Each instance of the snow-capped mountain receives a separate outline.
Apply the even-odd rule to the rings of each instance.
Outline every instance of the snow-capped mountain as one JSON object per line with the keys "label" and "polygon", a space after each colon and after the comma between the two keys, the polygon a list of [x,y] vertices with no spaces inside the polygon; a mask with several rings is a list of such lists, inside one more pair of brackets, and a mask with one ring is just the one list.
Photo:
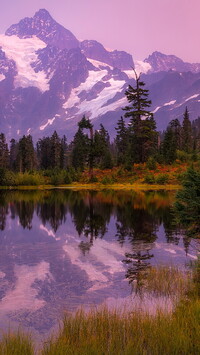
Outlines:
{"label": "snow-capped mountain", "polygon": [[73,34],[55,21],[46,10],[40,10],[31,18],[26,18],[9,28],[4,35],[0,35],[0,119],[1,129],[9,138],[31,133],[36,138],[50,134],[56,129],[59,134],[66,134],[68,138],[72,138],[77,128],[77,123],[84,114],[91,119],[96,127],[103,123],[113,136],[115,132],[116,123],[123,113],[122,109],[127,103],[124,92],[129,83],[133,83],[134,77],[132,68],[135,67],[138,73],[143,73],[152,101],[152,109],[155,114],[159,129],[165,128],[170,119],[177,117],[181,118],[187,105],[193,119],[199,115],[200,109],[200,64],[189,64],[174,56],[168,56],[155,52],[144,61],[133,61],[132,56],[124,51],[108,51],[99,42],[92,40],[78,41]]}
{"label": "snow-capped mountain", "polygon": [[42,9],[35,13],[35,15],[31,18],[27,18],[29,17],[23,19],[17,24],[12,25],[5,33],[8,36],[16,35],[20,38],[31,38],[32,36],[36,36],[44,42],[49,45],[58,47],[58,48],[62,49],[66,48],[67,49],[75,48],[79,46],[79,42],[73,34],[55,21],[45,9]]}

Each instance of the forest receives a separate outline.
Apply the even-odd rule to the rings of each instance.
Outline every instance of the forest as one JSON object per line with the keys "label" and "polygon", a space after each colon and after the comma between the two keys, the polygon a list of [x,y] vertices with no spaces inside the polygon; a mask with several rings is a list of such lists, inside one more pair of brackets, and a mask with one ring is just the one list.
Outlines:
{"label": "forest", "polygon": [[[115,138],[112,143],[105,127],[101,124],[99,128],[94,130],[93,122],[84,116],[78,123],[77,131],[72,141],[68,142],[66,135],[60,137],[56,131],[49,137],[40,138],[34,145],[32,135],[25,135],[18,140],[13,139],[8,143],[4,133],[0,133],[0,185],[29,185],[50,184],[54,185],[69,184],[75,181],[81,181],[84,172],[89,173],[85,182],[98,182],[98,174],[95,174],[95,169],[102,171],[111,170],[110,182],[119,179],[113,176],[113,169],[120,168],[125,176],[132,171],[136,176],[134,168],[137,164],[142,167],[147,166],[147,171],[163,170],[163,166],[173,166],[176,162],[188,164],[198,160],[200,152],[200,117],[191,122],[187,106],[183,112],[182,123],[177,119],[170,121],[165,131],[159,133],[156,129],[156,124],[153,114],[149,109],[151,102],[148,98],[149,94],[148,90],[144,88],[145,84],[135,72],[136,78],[135,87],[129,86],[125,93],[129,105],[124,107],[125,115],[117,121]],[[150,184],[155,182],[152,174],[146,174],[143,181]],[[104,178],[106,182],[106,173]]]}

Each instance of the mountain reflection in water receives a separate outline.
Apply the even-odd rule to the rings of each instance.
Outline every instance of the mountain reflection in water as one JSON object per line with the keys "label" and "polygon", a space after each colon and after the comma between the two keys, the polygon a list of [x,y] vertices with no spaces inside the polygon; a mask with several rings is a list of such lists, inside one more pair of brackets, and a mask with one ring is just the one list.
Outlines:
{"label": "mountain reflection in water", "polygon": [[118,299],[126,299],[133,291],[138,289],[141,275],[150,265],[169,264],[183,265],[196,257],[197,251],[197,241],[187,238],[174,223],[171,208],[173,197],[173,193],[151,191],[144,193],[108,190],[104,191],[88,191],[54,190],[52,191],[1,191],[0,196],[0,301],[1,328],[6,324],[27,326],[40,332],[46,333],[56,324],[64,311],[74,311],[79,305],[86,307],[101,303],[111,298]]}

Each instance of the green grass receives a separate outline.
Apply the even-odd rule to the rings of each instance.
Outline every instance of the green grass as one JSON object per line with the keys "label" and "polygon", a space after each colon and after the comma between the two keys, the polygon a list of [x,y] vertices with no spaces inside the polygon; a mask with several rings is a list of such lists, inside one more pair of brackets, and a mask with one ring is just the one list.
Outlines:
{"label": "green grass", "polygon": [[62,329],[57,339],[51,339],[45,346],[42,351],[42,355],[59,355],[66,354],[83,355],[92,354],[96,355],[107,354],[119,355],[124,354],[136,355],[153,354],[157,355],[164,354],[200,354],[200,303],[198,299],[197,300],[181,302],[174,312],[169,314],[159,311],[154,316],[137,311],[129,313],[120,314],[116,312],[110,312],[106,309],[99,311],[92,311],[89,313],[79,312],[73,317],[65,318]]}
{"label": "green grass", "polygon": [[4,334],[2,339],[0,342],[0,355],[35,355],[33,343],[30,337],[31,336],[26,335],[22,332],[19,332],[15,334],[10,332],[9,333],[5,335]]}
{"label": "green grass", "polygon": [[[197,263],[193,271],[189,272],[182,271],[177,268],[170,267],[150,268],[145,276],[143,286],[143,292],[156,297],[162,296],[173,297],[175,300],[173,310],[168,312],[157,309],[153,314],[136,309],[131,311],[121,310],[110,310],[105,307],[94,309],[88,312],[79,309],[75,315],[68,315],[64,318],[58,334],[44,343],[38,353],[40,355],[121,355],[176,355],[200,354],[200,263]],[[0,343],[0,355],[24,355],[35,354],[30,337],[18,333],[17,335],[7,334]]]}

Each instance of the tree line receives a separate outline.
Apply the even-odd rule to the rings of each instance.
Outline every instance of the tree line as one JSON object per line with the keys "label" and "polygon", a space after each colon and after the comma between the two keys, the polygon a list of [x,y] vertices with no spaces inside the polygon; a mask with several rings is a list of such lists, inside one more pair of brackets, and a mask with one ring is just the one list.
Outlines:
{"label": "tree line", "polygon": [[4,134],[0,133],[0,165],[1,171],[7,169],[16,172],[23,172],[38,170],[59,170],[72,168],[81,172],[88,168],[92,177],[93,175],[93,168],[106,169],[122,165],[129,170],[134,163],[144,163],[151,159],[161,163],[171,164],[176,160],[178,155],[193,154],[193,158],[200,149],[200,118],[191,123],[187,106],[184,113],[182,125],[178,119],[171,120],[165,132],[158,132],[156,129],[156,123],[153,115],[150,109],[151,102],[148,98],[149,92],[144,88],[145,84],[135,72],[135,87],[130,85],[125,92],[126,97],[129,104],[123,108],[125,114],[117,122],[115,139],[111,143],[108,130],[101,124],[98,130],[94,130],[92,122],[84,116],[78,124],[78,128],[73,140],[68,143],[66,136],[60,137],[56,131],[49,137],[40,138],[34,145],[31,135],[25,135],[18,140],[11,139],[9,148]]}

